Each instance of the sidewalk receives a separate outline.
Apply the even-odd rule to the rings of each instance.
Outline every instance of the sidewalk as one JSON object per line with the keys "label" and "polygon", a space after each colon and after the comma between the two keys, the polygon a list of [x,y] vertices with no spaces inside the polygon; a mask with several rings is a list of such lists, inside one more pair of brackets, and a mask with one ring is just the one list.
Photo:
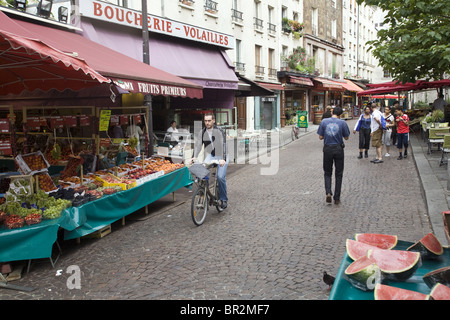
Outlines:
{"label": "sidewalk", "polygon": [[428,154],[427,144],[422,138],[420,133],[410,134],[410,143],[416,166],[422,185],[426,201],[429,216],[429,220],[434,233],[443,246],[448,246],[449,243],[445,235],[444,224],[442,216],[442,211],[449,211],[450,203],[450,194],[447,190],[447,179],[448,181],[447,165],[439,166],[441,155],[441,151],[437,151],[437,147],[432,148],[432,153]]}

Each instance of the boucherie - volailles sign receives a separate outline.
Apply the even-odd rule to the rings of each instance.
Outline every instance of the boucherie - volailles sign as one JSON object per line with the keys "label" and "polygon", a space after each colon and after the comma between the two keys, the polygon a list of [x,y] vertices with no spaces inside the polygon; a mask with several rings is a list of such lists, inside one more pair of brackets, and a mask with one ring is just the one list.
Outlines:
{"label": "boucherie - volailles sign", "polygon": [[[223,47],[230,49],[234,49],[234,38],[233,36],[205,29],[149,14],[148,17],[148,23],[149,31],[176,37],[210,44]],[[142,28],[142,16],[141,12],[107,3],[99,1],[80,1],[80,14],[86,17],[137,28]]]}

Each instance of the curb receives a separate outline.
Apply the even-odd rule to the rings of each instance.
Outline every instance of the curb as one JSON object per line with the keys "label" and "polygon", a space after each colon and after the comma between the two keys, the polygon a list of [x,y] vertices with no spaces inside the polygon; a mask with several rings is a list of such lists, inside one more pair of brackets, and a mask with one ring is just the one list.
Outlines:
{"label": "curb", "polygon": [[410,141],[413,157],[419,177],[426,202],[429,222],[434,233],[443,246],[448,246],[448,241],[445,234],[444,224],[442,216],[442,211],[449,211],[448,203],[446,198],[446,194],[431,167],[423,152],[422,147],[418,143],[416,135],[412,135]]}

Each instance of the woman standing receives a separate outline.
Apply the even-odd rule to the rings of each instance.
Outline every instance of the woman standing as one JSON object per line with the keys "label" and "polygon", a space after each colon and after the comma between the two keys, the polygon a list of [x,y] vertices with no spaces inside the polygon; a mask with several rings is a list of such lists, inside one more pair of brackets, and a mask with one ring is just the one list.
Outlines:
{"label": "woman standing", "polygon": [[371,107],[369,103],[364,109],[364,111],[357,122],[353,131],[354,135],[358,130],[359,134],[359,154],[358,159],[363,159],[363,150],[365,150],[364,157],[368,159],[368,151],[370,147],[371,120]]}

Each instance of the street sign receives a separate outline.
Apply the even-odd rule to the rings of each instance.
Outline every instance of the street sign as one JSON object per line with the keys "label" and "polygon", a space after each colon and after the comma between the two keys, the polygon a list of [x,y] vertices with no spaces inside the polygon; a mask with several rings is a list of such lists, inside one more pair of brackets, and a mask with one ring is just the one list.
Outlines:
{"label": "street sign", "polygon": [[308,116],[308,111],[304,110],[298,110],[297,113],[297,126],[300,128],[308,128],[308,119],[307,114]]}

